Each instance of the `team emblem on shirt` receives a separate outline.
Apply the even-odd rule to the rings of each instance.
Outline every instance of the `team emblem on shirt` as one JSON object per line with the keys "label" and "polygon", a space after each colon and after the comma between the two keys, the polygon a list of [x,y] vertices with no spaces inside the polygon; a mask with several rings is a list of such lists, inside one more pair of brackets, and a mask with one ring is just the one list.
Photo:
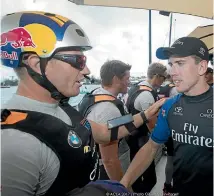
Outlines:
{"label": "team emblem on shirt", "polygon": [[84,154],[91,152],[91,147],[89,146],[84,146]]}
{"label": "team emblem on shirt", "polygon": [[88,131],[91,131],[91,126],[88,120],[84,118],[80,123],[81,125],[85,127]]}
{"label": "team emblem on shirt", "polygon": [[78,148],[82,146],[82,140],[80,138],[74,131],[70,130],[68,136],[68,143],[70,146],[74,148]]}

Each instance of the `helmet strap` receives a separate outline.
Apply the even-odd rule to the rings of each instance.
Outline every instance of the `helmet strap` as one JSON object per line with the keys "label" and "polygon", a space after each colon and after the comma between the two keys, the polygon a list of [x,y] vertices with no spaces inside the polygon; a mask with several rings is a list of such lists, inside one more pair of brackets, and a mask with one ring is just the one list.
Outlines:
{"label": "helmet strap", "polygon": [[47,78],[45,74],[45,70],[48,62],[48,59],[46,58],[40,58],[40,65],[41,75],[33,70],[30,66],[27,66],[27,65],[23,63],[22,66],[23,66],[27,69],[28,73],[35,82],[50,92],[52,98],[61,102],[65,100],[67,101],[68,99],[69,98],[65,96],[60,93],[56,88]]}

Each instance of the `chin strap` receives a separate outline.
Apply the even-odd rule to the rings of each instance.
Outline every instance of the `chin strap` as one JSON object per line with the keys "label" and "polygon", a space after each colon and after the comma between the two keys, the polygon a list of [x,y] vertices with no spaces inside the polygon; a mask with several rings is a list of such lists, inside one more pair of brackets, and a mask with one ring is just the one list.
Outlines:
{"label": "chin strap", "polygon": [[21,65],[23,66],[27,69],[28,73],[35,82],[50,92],[52,98],[61,102],[65,102],[69,100],[69,98],[61,94],[56,88],[47,78],[45,74],[46,64],[47,66],[48,60],[49,59],[40,58],[40,63],[41,75],[36,72],[30,67],[24,64]]}

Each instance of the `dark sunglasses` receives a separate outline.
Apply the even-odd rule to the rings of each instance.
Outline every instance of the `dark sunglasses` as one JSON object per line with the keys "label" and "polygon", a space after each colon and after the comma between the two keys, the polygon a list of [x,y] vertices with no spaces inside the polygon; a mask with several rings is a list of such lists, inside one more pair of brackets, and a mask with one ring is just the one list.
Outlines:
{"label": "dark sunglasses", "polygon": [[158,75],[161,77],[165,80],[166,80],[166,77],[162,75]]}
{"label": "dark sunglasses", "polygon": [[53,56],[53,58],[69,64],[73,67],[81,71],[85,68],[86,64],[86,56],[82,55],[66,54],[57,54]]}
{"label": "dark sunglasses", "polygon": [[166,78],[164,75],[156,74],[155,73],[156,76],[161,77],[164,79],[165,82]]}

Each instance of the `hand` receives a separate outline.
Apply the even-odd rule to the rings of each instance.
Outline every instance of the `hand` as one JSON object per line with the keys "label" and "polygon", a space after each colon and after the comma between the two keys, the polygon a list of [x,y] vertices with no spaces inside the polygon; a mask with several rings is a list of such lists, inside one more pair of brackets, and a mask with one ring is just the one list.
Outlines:
{"label": "hand", "polygon": [[148,120],[158,115],[159,110],[162,105],[164,104],[167,99],[165,98],[162,99],[156,102],[152,105],[144,112],[146,117]]}

